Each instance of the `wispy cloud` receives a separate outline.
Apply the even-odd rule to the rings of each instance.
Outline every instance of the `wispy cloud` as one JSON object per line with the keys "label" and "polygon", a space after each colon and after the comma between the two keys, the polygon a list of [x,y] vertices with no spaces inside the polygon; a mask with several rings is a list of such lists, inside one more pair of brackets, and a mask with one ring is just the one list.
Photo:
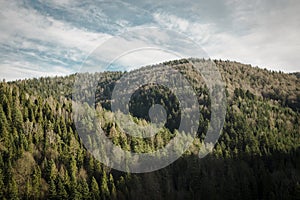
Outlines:
{"label": "wispy cloud", "polygon": [[300,66],[297,62],[298,56],[296,52],[300,52],[300,40],[298,36],[300,32],[300,15],[297,13],[300,8],[300,3],[293,1],[282,2],[276,1],[270,1],[260,2],[262,1],[244,2],[232,0],[226,2],[227,10],[231,10],[230,14],[232,29],[220,29],[218,21],[209,23],[197,22],[166,13],[155,13],[154,18],[158,24],[186,34],[201,46],[207,53],[210,57],[218,59],[224,59],[235,60],[275,70],[292,71],[300,71]]}
{"label": "wispy cloud", "polygon": [[0,32],[1,70],[1,75],[3,78],[7,78],[7,74],[13,74],[14,71],[10,70],[9,65],[13,68],[19,68],[18,73],[15,73],[15,77],[11,75],[8,77],[15,78],[25,77],[20,73],[31,74],[48,75],[50,70],[54,72],[54,73],[61,74],[78,70],[81,63],[88,54],[93,49],[111,36],[105,33],[98,33],[80,29],[71,25],[66,22],[57,20],[50,16],[44,15],[31,8],[27,8],[16,2],[12,2],[9,4],[5,4],[6,10],[2,9],[1,15],[2,19],[0,25]]}
{"label": "wispy cloud", "polygon": [[209,47],[211,51],[215,51],[217,56],[220,58],[226,57],[229,59],[233,59],[271,69],[287,71],[287,72],[300,70],[300,65],[295,61],[299,58],[296,52],[300,52],[300,40],[298,36],[300,32],[300,17],[299,12],[300,6],[300,2],[291,0],[285,1],[272,0],[262,1],[254,1],[250,3],[246,1],[245,2],[230,0],[227,5],[233,9],[231,13],[235,26],[240,26],[238,33],[225,33],[217,34],[216,42]]}
{"label": "wispy cloud", "polygon": [[178,32],[183,33],[190,37],[197,42],[202,45],[208,42],[209,38],[215,34],[214,32],[216,31],[214,26],[216,25],[212,24],[204,23],[191,22],[186,19],[178,17],[177,16],[165,13],[154,13],[153,16],[156,22],[163,27],[165,27]]}
{"label": "wispy cloud", "polygon": [[[256,1],[219,0],[205,1],[201,0],[186,2],[182,0],[168,0],[154,3],[149,0],[142,1],[128,0],[110,2],[106,1],[54,0],[34,0],[10,1],[0,0],[0,78],[12,79],[44,75],[72,73],[79,70],[82,62],[91,52],[110,38],[132,28],[154,26],[168,29],[185,34],[203,48],[211,58],[235,60],[272,69],[287,71],[299,71],[298,56],[300,49],[300,40],[298,36],[300,32],[300,16],[298,12],[300,8],[300,2],[291,0],[283,1],[276,0]],[[150,57],[154,62],[174,57],[166,55],[160,55],[152,51],[142,52],[128,55],[119,61],[127,65],[135,65],[145,63],[152,63]],[[148,42],[160,47],[160,42],[168,40],[170,48],[179,51],[183,47],[177,46],[175,36],[158,35],[154,32],[149,34]],[[133,48],[139,41],[131,42],[135,39],[133,35],[124,39],[124,44]],[[116,55],[112,52],[122,49],[121,45],[115,44],[115,51],[110,46],[107,54]],[[189,56],[194,49],[190,49]],[[183,50],[187,52],[187,47]]]}
{"label": "wispy cloud", "polygon": [[[85,69],[84,71],[104,71],[106,66],[113,65],[113,68],[120,65],[120,69],[130,70],[142,66],[163,62],[167,60],[172,60],[190,57],[195,57],[208,58],[204,51],[196,45],[196,43],[185,35],[168,29],[149,27],[142,27],[130,29],[123,33],[106,41],[96,49],[91,54],[84,65]],[[101,63],[102,65],[97,65],[97,63]]]}

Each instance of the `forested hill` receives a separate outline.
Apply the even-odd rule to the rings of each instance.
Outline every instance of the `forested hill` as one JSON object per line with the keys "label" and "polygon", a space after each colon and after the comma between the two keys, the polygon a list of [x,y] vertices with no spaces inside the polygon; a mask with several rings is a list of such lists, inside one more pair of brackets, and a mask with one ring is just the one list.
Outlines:
{"label": "forested hill", "polygon": [[[110,100],[114,86],[124,72],[108,72],[92,74],[77,74],[64,77],[49,77],[0,83],[0,199],[150,199],[300,199],[300,84],[299,73],[289,74],[271,71],[235,62],[214,60],[226,85],[227,103],[227,112],[222,134],[212,152],[202,160],[198,156],[198,152],[203,142],[210,118],[210,100],[207,89],[200,75],[193,70],[186,59],[162,63],[174,67],[186,77],[197,93],[201,111],[198,135],[190,149],[179,159],[167,167],[154,172],[142,174],[133,174],[117,171],[104,166],[87,151],[78,137],[72,113],[72,91],[76,76],[82,76],[89,80],[98,80],[97,93],[91,94],[89,88],[81,88],[85,98],[96,95],[98,115],[102,128],[110,139],[125,150],[136,152],[144,152],[153,151],[166,145],[176,133],[180,113],[177,100],[168,89],[157,86],[142,87],[132,95],[130,110],[137,124],[147,124],[149,120],[147,116],[149,107],[154,103],[161,103],[167,111],[168,118],[165,129],[152,138],[144,140],[127,135],[113,120],[115,114],[110,111]],[[82,123],[90,123],[88,117],[81,117]],[[87,111],[94,105],[84,104]],[[155,65],[144,67],[149,69],[158,67]],[[205,62],[198,59],[192,59],[193,62]]]}

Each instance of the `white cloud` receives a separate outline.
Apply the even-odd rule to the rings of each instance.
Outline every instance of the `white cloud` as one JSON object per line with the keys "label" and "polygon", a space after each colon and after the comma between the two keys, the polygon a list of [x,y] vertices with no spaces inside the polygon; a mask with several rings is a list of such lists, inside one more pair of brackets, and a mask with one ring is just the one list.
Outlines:
{"label": "white cloud", "polygon": [[300,52],[300,40],[298,36],[300,32],[300,16],[298,12],[300,8],[300,3],[289,1],[283,4],[277,3],[272,4],[272,2],[266,3],[260,1],[246,2],[231,0],[226,3],[232,10],[231,14],[232,24],[237,27],[229,31],[221,30],[217,24],[210,23],[192,22],[187,19],[183,19],[176,16],[165,13],[154,13],[154,19],[162,26],[187,34],[204,49],[211,58],[235,60],[271,69],[289,72],[300,70],[300,64],[298,64],[298,52]]}
{"label": "white cloud", "polygon": [[144,48],[139,50],[128,52],[120,57],[116,60],[116,63],[119,63],[126,67],[127,71],[134,69],[136,69],[142,66],[145,66],[159,63],[163,62],[167,60],[171,60],[180,59],[181,57],[171,52],[165,51],[161,49]]}
{"label": "white cloud", "polygon": [[185,34],[188,36],[192,37],[192,39],[196,41],[200,44],[203,44],[207,42],[213,33],[214,29],[215,29],[212,24],[203,23],[191,22],[185,19],[172,15],[165,13],[154,13],[153,16],[156,22],[163,27],[165,27]]}
{"label": "white cloud", "polygon": [[[38,67],[40,66],[33,66],[32,63],[27,63],[23,61],[21,62],[15,62],[7,64],[1,64],[1,79],[6,79],[4,80],[9,81],[27,78],[39,77],[44,76],[42,77],[51,76],[61,76],[69,74],[74,73],[74,71],[66,69],[66,68],[58,66],[54,66],[52,65],[47,67],[51,67],[51,71],[47,71],[47,69],[42,70]],[[39,68],[38,69],[38,70],[35,69]]]}
{"label": "white cloud", "polygon": [[[2,18],[0,26],[2,31],[0,35],[12,40],[16,34],[20,34],[24,39],[29,38],[55,43],[61,46],[64,46],[70,48],[77,48],[88,52],[89,51],[110,36],[109,34],[101,33],[97,33],[79,29],[65,22],[57,20],[49,16],[45,16],[32,9],[28,9],[17,5],[18,4],[14,4],[2,10]],[[1,38],[3,43],[3,39]]]}
{"label": "white cloud", "polygon": [[298,60],[298,53],[300,50],[300,40],[298,36],[300,32],[300,16],[298,13],[300,6],[299,1],[253,1],[252,3],[233,0],[229,4],[233,9],[232,16],[236,25],[240,25],[244,31],[240,35],[235,34],[225,33],[217,34],[215,39],[209,47],[209,51],[215,52],[214,57],[238,60],[262,67],[289,72],[300,70],[300,64],[295,60]]}
{"label": "white cloud", "polygon": [[[222,1],[216,0],[209,3],[205,1],[192,1],[190,6],[179,7],[184,2],[180,0],[164,2],[153,5],[150,1],[146,2],[125,3],[97,2],[85,4],[78,0],[74,1],[67,0],[59,1],[55,0],[39,1],[46,7],[34,9],[21,1],[8,1],[0,0],[0,78],[13,77],[17,78],[48,73],[56,68],[60,74],[78,71],[81,61],[97,47],[112,37],[112,31],[115,35],[122,30],[129,30],[135,26],[143,27],[150,25],[166,28],[185,34],[205,50],[210,57],[233,60],[278,70],[288,71],[299,71],[298,56],[300,49],[300,40],[298,36],[300,32],[300,17],[299,13],[300,7],[300,2],[291,0],[283,1],[277,0],[255,1],[246,1],[230,0]],[[159,47],[163,44],[177,52],[184,51],[186,55],[193,55],[193,49],[182,44],[178,45],[185,38],[176,38],[177,36],[153,32],[149,32],[143,39],[138,36],[124,37],[123,45],[116,43],[106,47],[108,51],[101,56],[111,60],[115,58],[110,56],[127,49],[143,46],[154,46]],[[164,59],[172,58],[172,56],[149,51],[133,53],[122,58],[123,64],[136,64],[152,63],[151,58],[160,62]],[[53,10],[67,11],[69,19],[65,19]],[[146,5],[151,6],[151,12],[145,11]],[[51,13],[47,8],[53,8]],[[224,16],[224,20],[217,18]],[[95,27],[90,27],[93,22]]]}
{"label": "white cloud", "polygon": [[164,61],[178,59],[188,57],[207,57],[202,50],[197,47],[194,42],[185,36],[176,32],[165,29],[146,27],[141,27],[137,28],[131,29],[117,37],[113,37],[102,44],[99,48],[95,49],[84,65],[83,71],[101,71],[105,70],[104,67],[113,62],[123,68],[128,66],[127,70],[141,66],[149,65],[162,62]]}
{"label": "white cloud", "polygon": [[[6,67],[3,66],[4,60],[0,61],[1,71],[0,78],[5,78],[6,74],[11,74],[12,70],[7,65],[10,64],[12,69],[13,68],[19,67],[20,69],[15,78],[20,78],[20,74],[22,70],[23,65],[15,65],[19,62],[32,62],[27,66],[35,71],[34,65],[40,64],[43,68],[47,67],[52,68],[51,63],[61,64],[60,68],[65,67],[68,65],[68,60],[72,61],[70,65],[75,62],[81,62],[89,53],[91,51],[111,36],[105,33],[97,33],[79,29],[65,22],[57,20],[51,17],[43,15],[32,9],[30,9],[20,6],[17,2],[5,3],[5,9],[2,1],[1,15],[0,32],[0,45],[4,45],[8,48],[10,48],[12,52],[1,52],[2,57],[6,57]],[[33,72],[29,70],[26,71],[31,72],[34,74],[39,74],[39,72]],[[47,54],[41,57],[41,53]],[[77,66],[67,66],[70,68]]]}

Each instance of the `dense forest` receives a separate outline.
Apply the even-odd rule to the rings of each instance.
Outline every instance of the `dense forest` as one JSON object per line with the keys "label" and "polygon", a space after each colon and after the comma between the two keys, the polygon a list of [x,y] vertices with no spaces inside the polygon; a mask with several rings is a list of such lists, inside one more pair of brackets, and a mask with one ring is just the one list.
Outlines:
{"label": "dense forest", "polygon": [[[201,112],[197,136],[190,148],[176,161],[170,165],[157,171],[139,174],[117,171],[102,164],[87,150],[79,136],[74,121],[86,124],[91,123],[88,116],[78,116],[75,120],[72,111],[72,93],[76,77],[80,76],[88,80],[97,80],[96,94],[92,94],[88,82],[80,88],[81,95],[75,98],[83,98],[87,100],[94,95],[97,104],[83,104],[86,111],[96,108],[101,126],[108,138],[125,150],[135,152],[151,152],[163,147],[177,134],[178,124],[181,115],[177,98],[167,88],[156,85],[146,85],[135,91],[130,100],[130,114],[137,124],[149,124],[148,109],[154,104],[161,104],[166,110],[167,118],[164,129],[151,138],[143,139],[130,136],[113,121],[115,113],[111,111],[111,102],[112,92],[116,83],[126,72],[110,72],[75,74],[63,77],[44,77],[0,83],[0,199],[7,199],[207,199],[300,199],[300,82],[299,73],[290,74],[272,71],[236,62],[213,60],[219,70],[226,87],[227,103],[225,123],[220,137],[212,152],[204,158],[200,159],[198,154],[210,122],[210,99],[208,90],[200,75],[189,65],[189,60],[183,59],[140,68],[150,70],[162,65],[169,65],[180,71],[192,85],[197,94]],[[199,59],[190,59],[194,62],[205,62]]]}

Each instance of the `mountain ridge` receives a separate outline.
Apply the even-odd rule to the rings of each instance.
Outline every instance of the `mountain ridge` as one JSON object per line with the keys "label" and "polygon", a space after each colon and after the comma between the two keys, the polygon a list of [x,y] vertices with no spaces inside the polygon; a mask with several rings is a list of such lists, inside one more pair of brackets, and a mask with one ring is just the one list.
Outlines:
{"label": "mountain ridge", "polygon": [[[296,199],[300,193],[300,151],[299,79],[294,75],[254,68],[237,62],[221,61],[214,61],[225,83],[227,94],[227,111],[221,136],[210,154],[203,159],[198,158],[198,154],[209,125],[210,113],[209,93],[200,75],[186,65],[187,59],[168,62],[185,76],[196,91],[201,111],[197,136],[193,144],[177,161],[165,168],[154,172],[143,174],[134,174],[117,171],[102,164],[84,147],[74,122],[76,120],[72,109],[74,83],[76,76],[82,76],[87,83],[80,85],[80,98],[89,100],[93,95],[90,89],[93,85],[89,85],[91,80],[97,80],[97,104],[96,109],[101,126],[108,138],[123,149],[139,153],[152,151],[165,146],[176,133],[177,123],[170,123],[167,128],[148,140],[131,137],[113,121],[115,113],[111,112],[109,100],[115,84],[124,73],[120,72],[108,72],[93,74],[76,74],[63,77],[51,77],[0,83],[0,197],[10,199],[20,198],[25,199],[59,199],[63,198],[84,199],[166,199],[196,199],[200,198],[219,199]],[[181,116],[179,111],[172,107],[170,93],[157,87],[148,87],[138,90],[131,102],[132,110],[132,116],[137,124],[149,124],[146,114],[149,106],[157,100],[165,107],[172,122]],[[95,127],[88,113],[96,106],[92,103],[88,103],[83,106],[87,114],[78,118],[87,133]]]}

